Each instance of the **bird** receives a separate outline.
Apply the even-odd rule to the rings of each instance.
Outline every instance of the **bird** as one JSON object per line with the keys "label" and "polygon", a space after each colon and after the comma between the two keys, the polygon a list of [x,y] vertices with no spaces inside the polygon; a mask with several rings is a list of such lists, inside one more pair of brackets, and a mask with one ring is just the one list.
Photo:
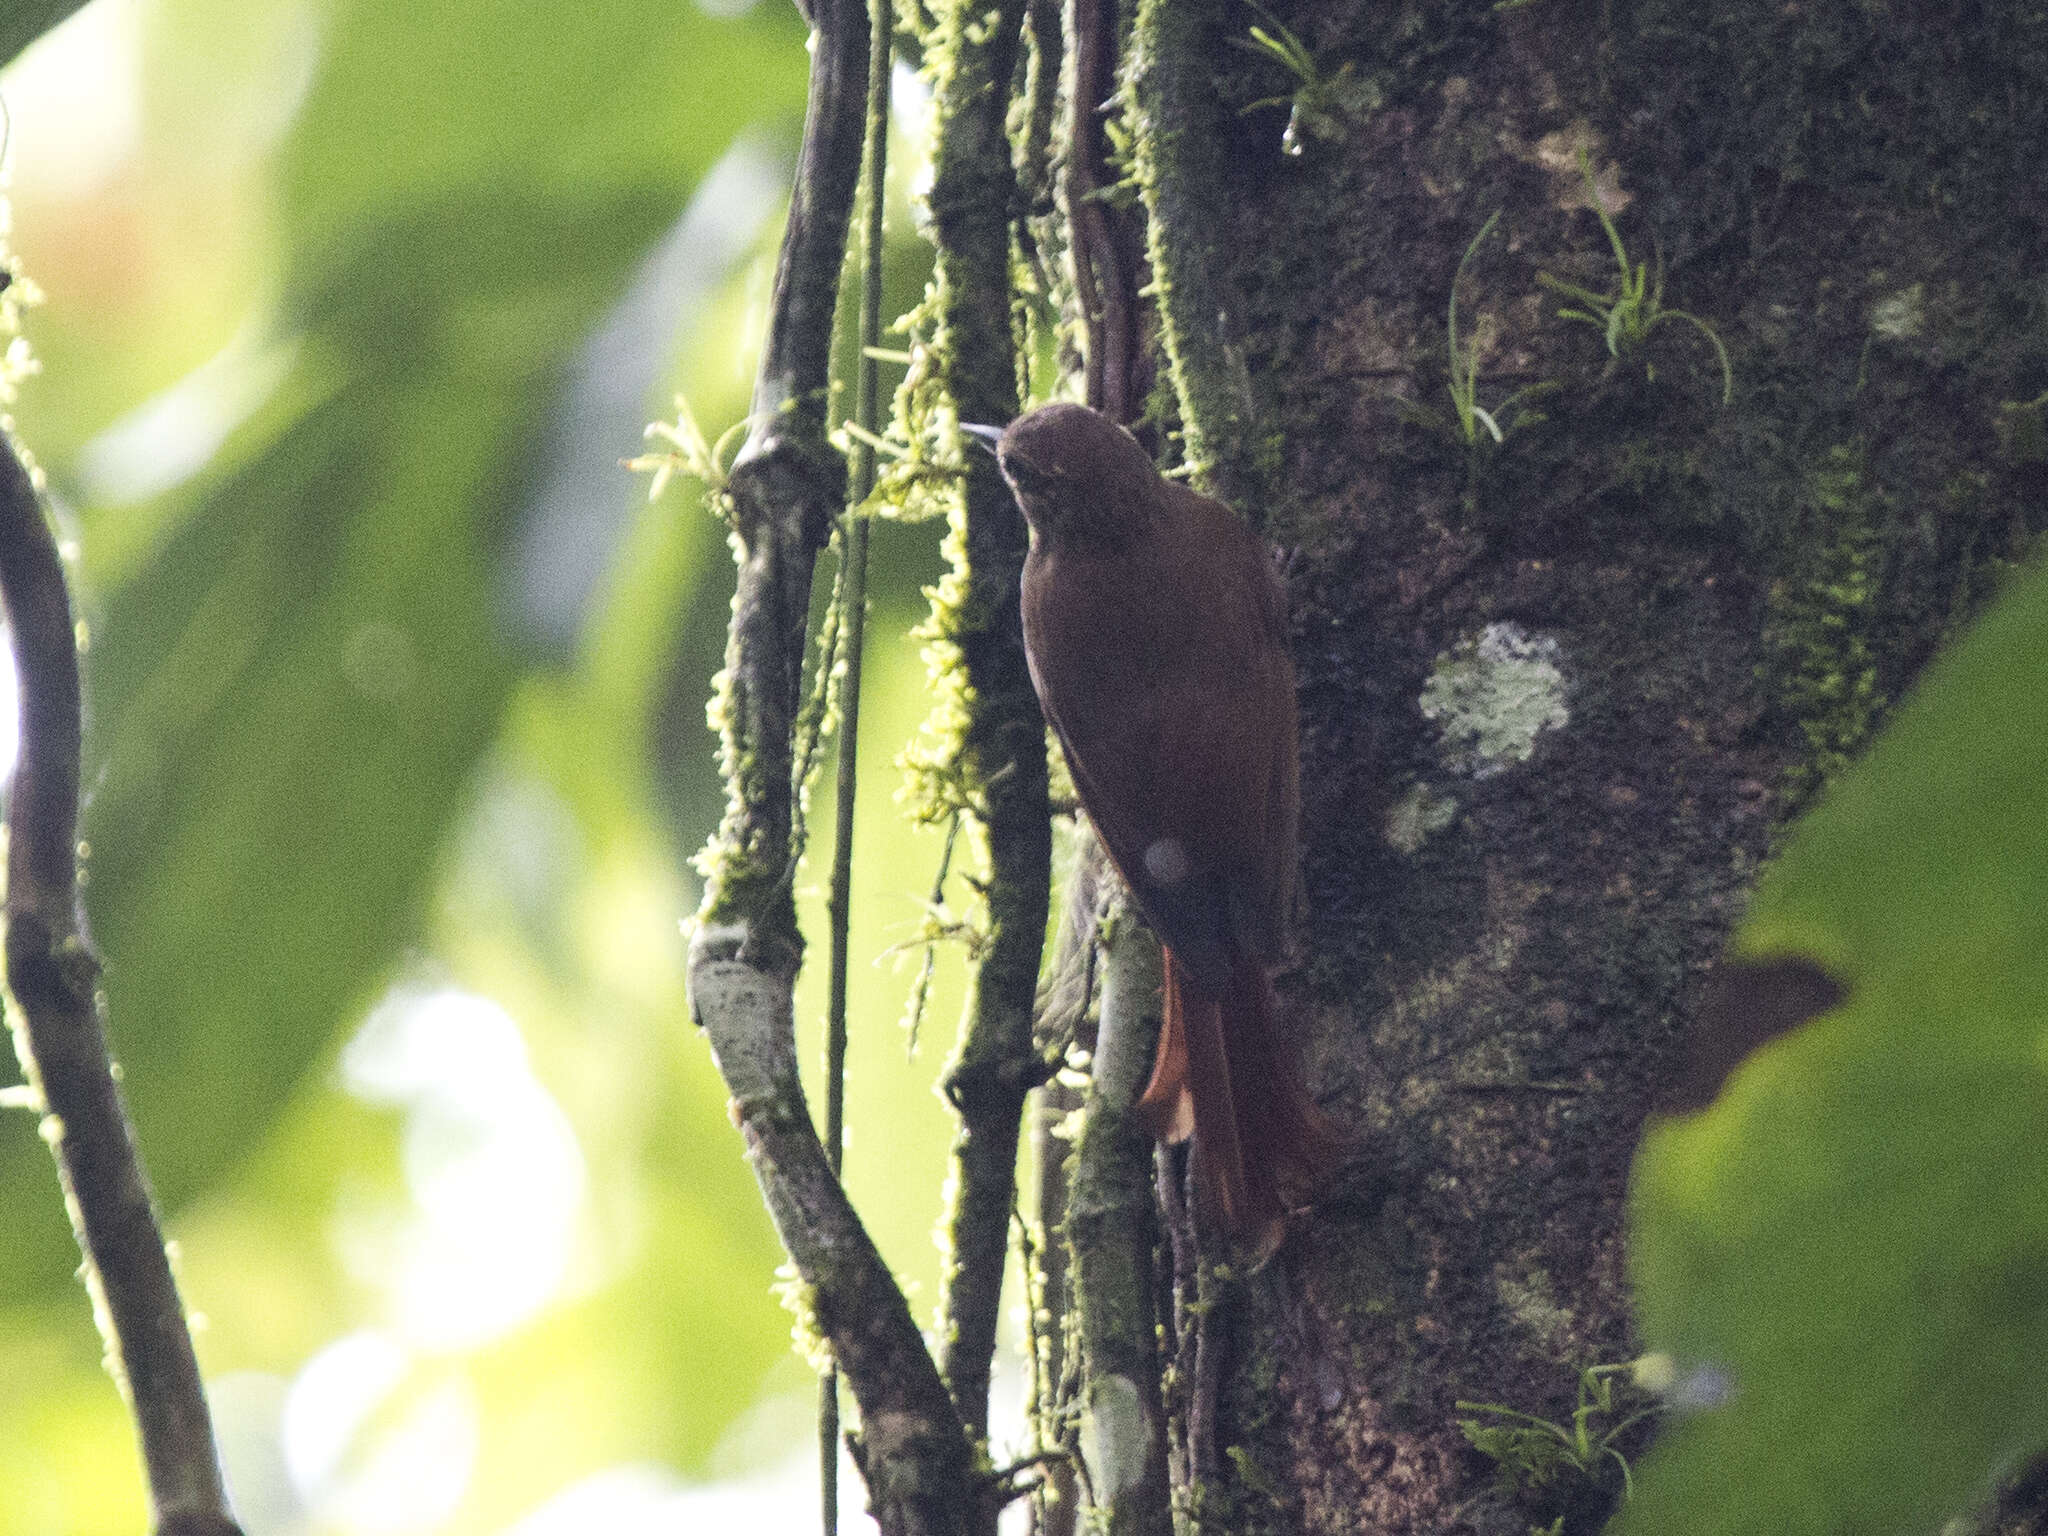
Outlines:
{"label": "bird", "polygon": [[1259,537],[1224,503],[1164,477],[1136,438],[1108,417],[1079,403],[1051,402],[1018,417],[994,439],[998,465],[1030,527],[1020,592],[1026,660],[1041,707],[1063,750],[1084,811],[1164,950],[1162,1030],[1151,1076],[1135,1108],[1157,1139],[1194,1142],[1198,1197],[1230,1236],[1270,1252],[1284,1236],[1287,1215],[1334,1161],[1338,1138],[1309,1092],[1278,1019],[1271,970],[1283,957],[1294,888],[1299,799],[1297,703],[1280,578]]}

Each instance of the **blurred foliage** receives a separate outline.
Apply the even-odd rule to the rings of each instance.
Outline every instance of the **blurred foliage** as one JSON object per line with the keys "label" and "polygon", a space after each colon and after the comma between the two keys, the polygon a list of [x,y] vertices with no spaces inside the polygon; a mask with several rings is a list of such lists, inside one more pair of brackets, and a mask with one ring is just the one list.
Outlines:
{"label": "blurred foliage", "polygon": [[1735,960],[1795,957],[1818,965],[1847,992],[1841,1004],[1753,1052],[1703,1113],[1652,1124],[1634,1168],[1630,1247],[1643,1338],[1667,1357],[1672,1425],[1638,1470],[1636,1498],[1613,1529],[1671,1536],[1733,1536],[1767,1522],[1778,1533],[1934,1531],[2048,1443],[2048,1304],[2040,1282],[2048,1215],[2039,1151],[2048,1140],[2048,757],[2048,567],[2020,577],[1979,626],[1934,665],[1872,752],[1833,786],[1764,878],[1732,951]]}
{"label": "blurred foliage", "polygon": [[[15,114],[16,244],[49,300],[30,320],[44,368],[16,412],[75,539],[88,651],[89,908],[104,955],[111,1020],[146,1157],[170,1216],[249,1531],[500,1530],[589,1474],[633,1464],[726,1474],[806,1447],[740,1443],[762,1394],[809,1391],[769,1285],[778,1252],[682,997],[680,918],[696,904],[686,864],[720,810],[702,704],[720,655],[731,572],[719,526],[676,490],[654,505],[618,465],[681,387],[715,432],[744,413],[805,77],[802,25],[788,8],[334,0],[96,2],[0,77]],[[103,1373],[49,1159],[27,1115],[0,1120],[0,1535],[137,1530],[142,1488],[120,1403]],[[919,1060],[897,1030],[917,956],[857,972],[849,1180],[888,1257],[929,1298],[947,1123],[931,1088],[961,991],[958,964],[943,956]],[[924,709],[917,587],[938,574],[935,528],[884,528],[878,540],[855,901],[857,962],[916,932],[943,837],[901,822],[893,759]],[[901,154],[893,179],[891,296],[903,309],[925,281]],[[492,1263],[469,1315],[432,1297]],[[806,1030],[823,1004],[815,966],[799,990]]]}

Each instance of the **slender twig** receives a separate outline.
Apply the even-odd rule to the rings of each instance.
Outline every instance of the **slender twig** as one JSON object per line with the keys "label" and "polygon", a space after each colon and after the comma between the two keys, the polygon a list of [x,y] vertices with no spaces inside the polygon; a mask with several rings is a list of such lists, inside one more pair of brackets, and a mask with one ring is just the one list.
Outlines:
{"label": "slender twig", "polygon": [[785,882],[793,885],[808,842],[807,794],[820,748],[827,731],[835,690],[835,677],[843,661],[842,638],[848,568],[843,543],[831,595],[816,642],[817,660],[810,691],[795,723],[791,792],[792,798],[790,854],[785,867]]}
{"label": "slender twig", "polygon": [[7,816],[6,982],[19,1008],[15,1049],[45,1112],[45,1135],[53,1149],[112,1368],[125,1393],[137,1426],[159,1536],[227,1536],[238,1531],[228,1512],[208,1410],[181,1302],[108,1051],[96,959],[78,909],[76,856],[80,758],[80,685],[74,625],[62,563],[29,475],[9,444],[0,444],[0,585],[21,684],[20,754]]}
{"label": "slender twig", "polygon": [[936,968],[937,945],[942,934],[941,929],[947,925],[941,915],[944,909],[945,891],[958,838],[963,812],[957,809],[948,818],[945,836],[927,904],[927,916],[918,972],[905,1013],[906,1055],[914,1058]]}
{"label": "slender twig", "polygon": [[707,891],[690,942],[689,977],[693,1014],[706,1030],[771,1216],[797,1275],[810,1320],[830,1346],[861,1412],[863,1430],[853,1449],[868,1483],[871,1509],[886,1536],[946,1536],[966,1531],[981,1504],[971,1448],[903,1294],[848,1201],[809,1114],[795,1052],[793,986],[802,948],[786,872],[794,853],[791,770],[813,562],[847,503],[844,464],[827,439],[825,415],[833,317],[865,131],[869,12],[861,0],[817,0],[810,10],[816,25],[803,141],[746,440],[722,497],[740,567],[717,712],[730,797],[726,815],[704,861]]}
{"label": "slender twig", "polygon": [[[1066,1330],[1069,1308],[1067,1250],[1061,1231],[1067,1207],[1069,1143],[1064,1134],[1064,1123],[1081,1102],[1078,1092],[1055,1079],[1039,1089],[1034,1110],[1033,1143],[1038,1182],[1035,1222],[1042,1239],[1034,1245],[1035,1270],[1027,1265],[1027,1283],[1032,1285],[1032,1391],[1034,1442],[1039,1448],[1066,1447],[1072,1442],[1064,1422],[1068,1404],[1061,1389],[1067,1377]],[[1062,1458],[1050,1464],[1045,1485],[1033,1502],[1034,1536],[1071,1536],[1077,1528],[1079,1484],[1070,1459]]]}
{"label": "slender twig", "polygon": [[[859,363],[856,372],[853,465],[842,538],[841,627],[845,666],[840,695],[835,839],[829,901],[830,945],[826,1063],[826,1154],[833,1175],[843,1175],[844,1117],[852,866],[869,536],[868,522],[856,512],[874,486],[876,461],[873,441],[879,427],[879,376],[876,352],[880,338],[886,159],[889,95],[891,9],[887,0],[871,0],[869,28],[869,63],[866,91]],[[838,1528],[838,1372],[835,1364],[820,1385],[821,1526],[825,1536],[835,1536]]]}

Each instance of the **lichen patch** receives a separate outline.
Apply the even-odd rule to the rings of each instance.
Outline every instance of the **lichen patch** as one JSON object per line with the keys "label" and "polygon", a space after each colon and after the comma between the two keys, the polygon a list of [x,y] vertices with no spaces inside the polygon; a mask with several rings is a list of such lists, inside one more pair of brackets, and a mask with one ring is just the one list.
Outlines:
{"label": "lichen patch", "polygon": [[1556,661],[1560,648],[1552,637],[1531,635],[1516,623],[1489,624],[1476,639],[1466,639],[1438,656],[1418,701],[1423,717],[1439,725],[1441,758],[1449,770],[1483,779],[1532,757],[1540,733],[1568,723],[1564,675]]}

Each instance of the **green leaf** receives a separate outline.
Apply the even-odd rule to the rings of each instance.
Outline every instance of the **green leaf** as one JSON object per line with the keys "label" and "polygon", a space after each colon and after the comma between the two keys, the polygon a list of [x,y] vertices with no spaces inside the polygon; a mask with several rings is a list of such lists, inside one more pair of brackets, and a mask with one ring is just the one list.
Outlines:
{"label": "green leaf", "polygon": [[[1807,987],[1813,1002],[1770,1025],[1703,1112],[1654,1121],[1637,1156],[1631,1204],[1631,1256],[1643,1338],[1675,1368],[1672,1425],[1640,1469],[1638,1496],[1614,1529],[1624,1535],[1931,1533],[2048,1442],[2048,1172],[2048,622],[2048,568],[2019,580],[1975,630],[1939,661],[1868,758],[1839,781],[1764,878],[1732,954]],[[1811,980],[1816,967],[1842,991],[1837,1005]]]}

